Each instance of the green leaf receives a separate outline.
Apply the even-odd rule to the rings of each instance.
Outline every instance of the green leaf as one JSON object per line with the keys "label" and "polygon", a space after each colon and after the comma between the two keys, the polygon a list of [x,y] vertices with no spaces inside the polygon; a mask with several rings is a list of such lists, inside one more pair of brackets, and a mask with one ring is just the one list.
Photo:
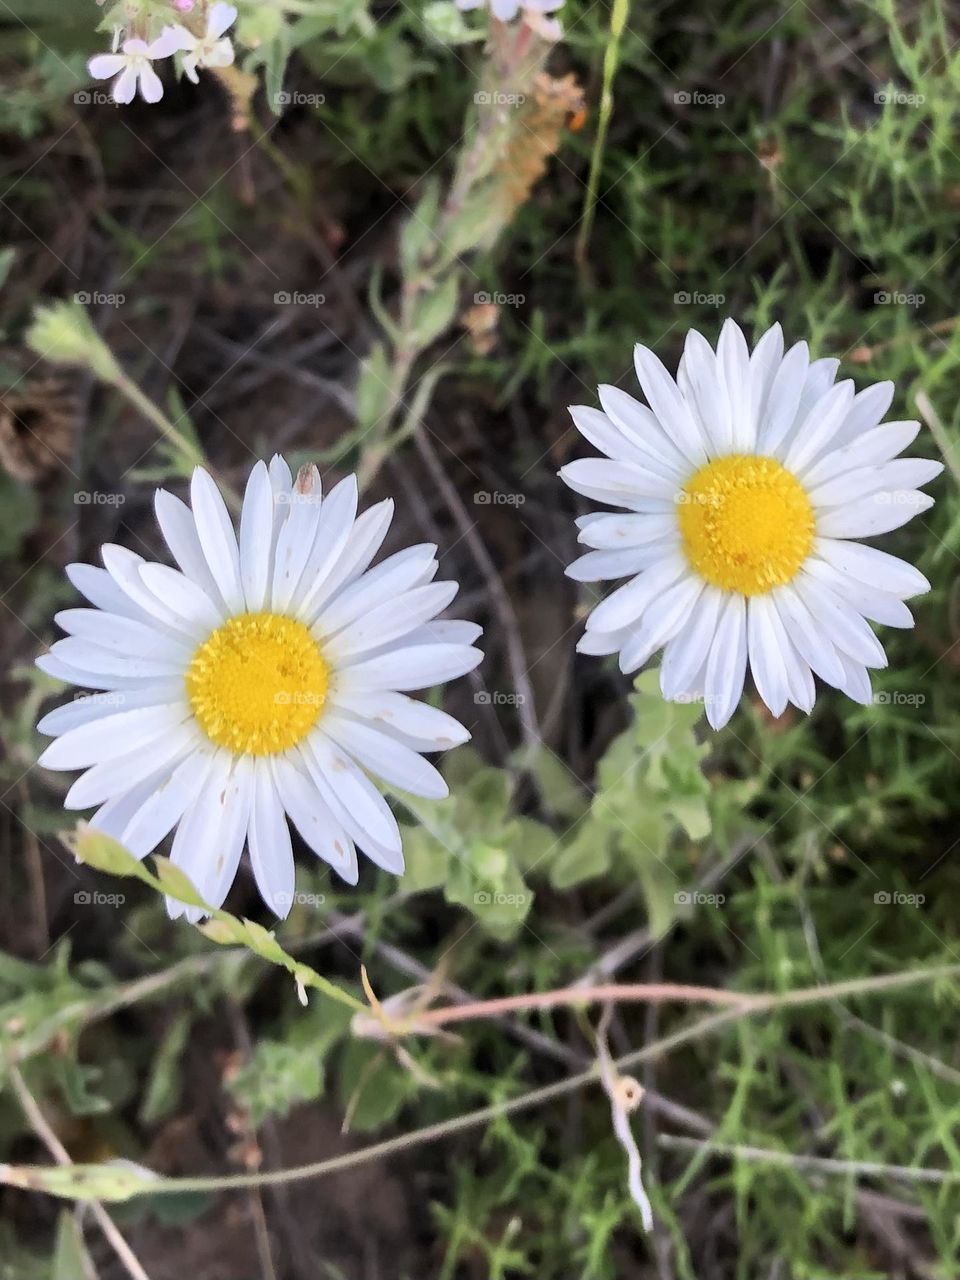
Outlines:
{"label": "green leaf", "polygon": [[413,340],[419,349],[425,348],[447,330],[455,318],[459,299],[460,282],[458,273],[453,273],[437,286],[427,288],[420,293],[414,306],[410,329]]}

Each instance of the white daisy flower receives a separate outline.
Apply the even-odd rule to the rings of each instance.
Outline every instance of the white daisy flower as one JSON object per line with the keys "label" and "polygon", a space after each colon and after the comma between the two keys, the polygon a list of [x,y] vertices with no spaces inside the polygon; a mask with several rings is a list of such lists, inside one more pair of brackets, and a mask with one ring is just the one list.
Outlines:
{"label": "white daisy flower", "polygon": [[230,38],[221,38],[237,19],[237,10],[233,5],[217,1],[208,10],[206,30],[202,37],[196,36],[181,24],[177,24],[175,29],[179,37],[179,49],[184,52],[183,63],[185,73],[192,83],[198,83],[197,68],[214,68],[230,66],[234,60],[234,50]]}
{"label": "white daisy flower", "polygon": [[143,99],[150,103],[158,102],[163,97],[163,85],[152,65],[153,61],[170,56],[180,48],[180,37],[175,27],[165,27],[156,39],[149,43],[139,38],[131,38],[124,41],[120,51],[94,56],[87,62],[89,74],[96,80],[115,79],[112,88],[112,97],[117,104],[128,104],[134,99],[138,88]]}
{"label": "white daisy flower", "polygon": [[[72,684],[104,692],[63,705],[40,720],[39,731],[57,737],[39,759],[44,768],[85,770],[65,797],[67,809],[98,808],[90,823],[145,857],[176,827],[171,856],[211,906],[223,904],[246,843],[260,894],[283,917],[293,901],[295,874],[287,817],[310,847],[349,883],[357,883],[357,847],[379,866],[398,875],[404,866],[398,823],[367,771],[399,790],[436,799],[448,794],[441,775],[420,753],[447,749],[471,737],[464,727],[446,713],[406,695],[469,672],[483,657],[473,644],[482,629],[467,621],[435,621],[458,591],[455,582],[436,582],[435,545],[414,545],[369,568],[386,535],[394,505],[385,500],[357,517],[357,479],[348,476],[323,497],[317,467],[302,467],[294,485],[287,463],[275,456],[269,467],[259,461],[248,479],[237,536],[212,477],[198,467],[191,482],[192,509],[164,489],[156,492],[156,518],[179,569],[148,561],[117,544],[102,547],[103,568],[74,563],[66,572],[93,607],[63,610],[55,619],[68,634],[36,661],[42,671]],[[172,916],[184,913],[182,904],[167,901]]]}
{"label": "white daisy flower", "polygon": [[704,700],[708,720],[717,729],[728,721],[741,697],[748,661],[759,696],[777,717],[789,702],[809,712],[815,700],[814,674],[864,705],[872,699],[868,668],[886,666],[885,653],[867,620],[902,628],[914,625],[904,600],[930,589],[924,576],[905,562],[853,540],[894,530],[934,503],[918,489],[941,473],[941,462],[897,458],[919,432],[918,422],[880,423],[892,402],[893,383],[879,383],[855,394],[852,381],[836,383],[837,359],[810,360],[805,341],[785,353],[779,324],[767,331],[750,354],[741,328],[728,319],[715,352],[699,332],[689,332],[675,382],[652,351],[637,345],[634,365],[649,408],[611,385],[598,388],[602,410],[575,406],[571,411],[579,431],[606,456],[568,463],[559,474],[574,491],[629,513],[587,515],[579,520],[579,540],[592,549],[568,568],[569,576],[585,582],[631,576],[591,611],[578,650],[596,655],[618,652],[623,672],[636,671],[662,647],[661,688],[667,700]]}

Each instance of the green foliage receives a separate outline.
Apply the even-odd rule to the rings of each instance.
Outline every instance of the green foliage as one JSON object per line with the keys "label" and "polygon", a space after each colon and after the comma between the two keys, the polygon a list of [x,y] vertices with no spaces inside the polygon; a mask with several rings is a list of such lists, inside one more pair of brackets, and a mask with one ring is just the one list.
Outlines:
{"label": "green foliage", "polygon": [[[355,429],[327,433],[320,409],[285,438],[304,458],[322,453],[372,480],[383,461],[425,422],[451,475],[468,493],[476,475],[493,469],[531,500],[518,514],[560,554],[574,509],[552,474],[573,447],[566,407],[608,380],[635,392],[629,351],[645,341],[673,368],[692,325],[713,340],[726,313],[755,334],[777,319],[860,384],[893,378],[895,418],[915,416],[924,391],[942,423],[942,441],[923,430],[915,451],[956,460],[960,438],[960,48],[943,0],[907,10],[884,0],[776,9],[737,0],[731,6],[630,6],[617,46],[609,7],[569,0],[565,40],[549,68],[588,85],[588,116],[506,229],[482,182],[459,203],[447,203],[478,120],[472,96],[486,67],[487,18],[443,3],[377,7],[331,0],[241,4],[238,44],[265,87],[258,106],[273,132],[231,140],[215,85],[150,117],[73,103],[111,8],[87,0],[12,3],[2,40],[11,74],[0,118],[19,175],[3,242],[18,250],[4,285],[6,339],[21,332],[42,280],[44,294],[68,298],[104,262],[131,306],[92,318],[73,307],[42,309],[34,350],[117,379],[111,348],[184,434],[178,444],[139,405],[133,440],[118,396],[100,395],[87,414],[76,467],[129,445],[131,501],[119,538],[154,539],[147,489],[154,480],[183,475],[206,449],[232,476],[302,408],[253,425],[204,389],[235,377],[245,388],[251,369],[231,356],[183,375],[172,348],[202,348],[211,328],[267,359],[276,247],[326,235],[375,332],[356,342],[324,313],[343,349],[333,380],[356,389]],[[69,939],[19,940],[31,963],[0,955],[0,1061],[17,1066],[83,1169],[36,1172],[33,1187],[122,1201],[150,1183],[119,1157],[150,1164],[153,1152],[207,1107],[240,1106],[255,1125],[348,1118],[359,1145],[483,1108],[590,1067],[595,1023],[578,1010],[458,1024],[457,1038],[360,1039],[349,1027],[359,1001],[340,1002],[305,974],[355,993],[360,960],[387,1006],[429,974],[481,999],[575,983],[633,938],[641,947],[611,975],[773,992],[955,959],[960,502],[954,475],[936,482],[937,507],[883,544],[922,568],[933,592],[918,602],[915,632],[884,632],[891,665],[875,677],[878,698],[865,709],[823,690],[813,717],[788,716],[775,726],[747,698],[727,731],[709,734],[698,706],[665,706],[649,673],[624,698],[613,667],[571,658],[557,715],[536,701],[554,750],[515,754],[459,749],[443,763],[451,796],[401,807],[408,872],[400,881],[366,868],[360,886],[335,891],[301,851],[297,881],[327,894],[322,908],[297,907],[275,932],[223,912],[205,932],[166,922],[160,895],[175,886],[162,860],[153,872],[104,855],[103,873],[86,870],[105,891],[130,889],[108,921],[60,908]],[[414,1275],[617,1280],[655,1267],[687,1280],[712,1272],[860,1280],[913,1268],[918,1274],[960,1274],[956,987],[946,983],[889,999],[852,998],[721,1027],[654,1054],[641,1081],[666,1100],[633,1116],[660,1232],[656,1246],[641,1238],[607,1104],[597,1088],[394,1154],[412,1235],[435,1237]],[[26,671],[65,598],[58,555],[92,557],[101,529],[75,531],[45,493],[0,477],[6,607],[29,629],[11,653],[13,694],[4,707],[5,804],[39,841],[52,904],[71,868],[52,862],[63,817],[51,779],[22,778],[39,747],[32,732],[51,681]],[[0,1279],[78,1273],[81,1244],[74,1217],[0,1225]],[[657,1134],[943,1174],[944,1184],[840,1175],[658,1143]],[[522,532],[517,562],[502,563],[496,523],[489,544],[508,589],[533,615],[560,595],[561,565]],[[687,1031],[696,1013],[673,1005],[620,1007],[613,1046],[635,1048]],[[459,305],[479,290],[524,296],[499,312],[496,346],[474,355],[456,323]],[[45,1161],[9,1087],[0,1101],[0,1160]],[[15,836],[6,866],[12,917],[40,915],[28,849]],[[234,1073],[216,1077],[241,1014],[254,1049]],[[143,207],[163,218],[130,217],[131,154],[144,169]],[[291,106],[277,122],[280,92],[325,95],[322,112]],[[484,182],[502,156],[503,133],[474,158]],[[581,260],[574,254],[589,188],[594,222]],[[208,1202],[186,1197],[178,1211],[199,1232]],[[367,1232],[383,1212],[375,1194],[357,1207]],[[605,83],[614,97],[605,137],[598,114]],[[678,93],[723,94],[720,105],[677,101]],[[205,170],[167,148],[184,136]],[[493,708],[502,732],[516,742],[513,713]],[[196,286],[200,324],[181,329]],[[305,1009],[290,975],[316,988]],[[557,517],[542,527],[528,513],[538,503]]]}

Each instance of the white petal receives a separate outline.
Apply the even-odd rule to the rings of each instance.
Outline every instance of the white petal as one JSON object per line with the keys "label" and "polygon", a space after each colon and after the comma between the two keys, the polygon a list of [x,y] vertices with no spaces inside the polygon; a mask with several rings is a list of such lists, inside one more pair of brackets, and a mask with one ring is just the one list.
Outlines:
{"label": "white petal", "polygon": [[301,468],[290,496],[290,511],[279,531],[274,559],[270,595],[272,610],[281,613],[287,612],[315,543],[321,512],[321,481],[318,469],[312,464]]}
{"label": "white petal", "polygon": [[116,714],[121,711],[134,710],[141,707],[169,704],[182,697],[183,690],[182,679],[165,683],[148,684],[139,688],[78,696],[45,715],[36,726],[39,733],[50,735],[64,734],[73,729]]}
{"label": "white petal", "polygon": [[702,435],[676,384],[654,353],[638,343],[634,352],[636,372],[649,405],[669,438],[691,463],[698,466],[706,462],[707,456]]}
{"label": "white petal", "polygon": [[731,443],[734,452],[752,452],[756,446],[755,417],[755,408],[753,404],[749,351],[743,334],[737,323],[728,317],[722,328],[717,349],[717,366],[726,391],[730,414]]}
{"label": "white petal", "polygon": [[672,700],[690,692],[694,678],[704,665],[711,648],[724,595],[717,587],[707,586],[696,603],[686,624],[679,634],[667,644],[660,670],[661,689],[665,698]]}
{"label": "white petal", "polygon": [[771,596],[787,634],[802,659],[828,684],[838,688],[843,679],[843,665],[840,656],[831,640],[825,635],[821,627],[792,585],[787,584],[774,590]]}
{"label": "white petal", "polygon": [[109,575],[126,596],[150,617],[162,623],[174,633],[182,630],[183,625],[178,616],[147,588],[140,575],[141,569],[146,562],[138,555],[116,544],[105,544],[101,549],[101,555]]}
{"label": "white petal", "polygon": [[59,611],[54,619],[68,634],[87,640],[108,651],[125,656],[134,656],[166,663],[186,665],[192,656],[192,646],[187,637],[174,635],[149,623],[93,609],[70,609]]}
{"label": "white petal", "polygon": [[385,600],[325,641],[323,650],[335,664],[354,660],[358,655],[400,639],[447,607],[459,590],[457,582],[434,582]]}
{"label": "white petal", "polygon": [[185,811],[207,783],[213,765],[215,754],[212,749],[199,749],[192,753],[154,787],[151,793],[125,826],[119,838],[121,843],[137,857],[143,857],[152,852],[181,819]]}
{"label": "white petal", "polygon": [[560,469],[559,475],[571,489],[586,496],[628,507],[649,507],[651,498],[656,503],[670,503],[676,499],[677,487],[674,482],[634,463],[597,458],[586,458],[567,464]]}
{"label": "white petal", "polygon": [[754,409],[754,428],[758,437],[760,428],[766,419],[770,395],[774,380],[783,358],[784,346],[782,329],[779,323],[776,323],[762,335],[750,357],[750,372],[752,384],[752,401]]}
{"label": "white petal", "polygon": [[141,65],[139,72],[139,83],[141,96],[147,103],[155,103],[161,100],[163,95],[163,85],[161,79],[150,65],[145,63]]}
{"label": "white petal", "polygon": [[578,641],[576,647],[576,652],[594,656],[604,656],[619,652],[634,630],[630,625],[610,632],[597,630],[585,632]]}
{"label": "white petal", "polygon": [[207,21],[207,36],[213,39],[219,39],[237,19],[237,10],[232,4],[226,3],[222,0],[218,0],[210,8]]}
{"label": "white petal", "polygon": [[119,793],[99,807],[89,820],[90,826],[109,835],[119,841],[121,835],[131,819],[167,775],[167,770],[150,775],[128,791]]}
{"label": "white petal", "polygon": [[90,58],[87,64],[87,68],[91,77],[98,80],[104,80],[120,74],[126,66],[126,58],[121,54],[101,54]]}
{"label": "white petal", "polygon": [[655,607],[647,611],[640,626],[624,645],[620,653],[620,668],[625,674],[639,669],[659,649],[685,626],[696,603],[705,586],[704,582],[698,578],[690,576],[681,579],[666,591],[658,600]]}
{"label": "white petal", "polygon": [[863,434],[877,427],[889,409],[894,393],[894,384],[890,380],[870,386],[859,393],[854,400],[849,413],[838,434],[838,443],[845,445],[861,438]]}
{"label": "white petal", "polygon": [[346,754],[321,733],[315,732],[307,740],[301,753],[310,775],[333,814],[363,851],[386,870],[399,875],[404,867],[399,828],[390,808],[371,782]]}
{"label": "white petal", "polygon": [[797,342],[787,353],[776,372],[768,397],[766,411],[758,432],[757,451],[760,455],[775,456],[784,444],[797,416],[803,390],[809,367],[809,354],[806,342]]}
{"label": "white petal", "polygon": [[662,559],[667,552],[676,550],[679,544],[656,543],[646,547],[623,548],[613,551],[592,551],[580,557],[569,565],[565,571],[567,576],[576,581],[593,582],[636,575]]}
{"label": "white petal", "polygon": [[618,588],[595,608],[587,619],[587,630],[612,631],[629,624],[641,617],[644,611],[657,596],[688,570],[685,560],[678,552],[668,556],[660,563],[642,573],[623,586]]}
{"label": "white petal", "polygon": [[822,398],[815,402],[807,415],[801,422],[785,454],[783,461],[786,469],[796,474],[818,458],[831,444],[852,403],[854,393],[853,384],[849,379],[832,387]]}
{"label": "white petal", "polygon": [[607,513],[597,513],[589,517],[583,517],[578,522],[580,529],[578,541],[590,547],[602,550],[614,550],[644,546],[677,535],[678,524],[675,512],[666,515]]}
{"label": "white petal", "polygon": [[438,567],[434,555],[436,548],[433,544],[422,544],[405,549],[388,558],[349,584],[319,611],[312,630],[320,638],[332,634],[362,615],[385,598],[410,589],[432,579]]}
{"label": "white petal", "polygon": [[918,422],[892,422],[868,431],[854,442],[827,452],[815,464],[798,474],[807,489],[811,490],[831,479],[864,467],[875,466],[890,460],[899,454],[912,443],[920,429]]}
{"label": "white petal", "polygon": [[387,690],[349,692],[336,690],[330,699],[330,705],[348,712],[355,716],[371,722],[378,728],[406,742],[417,750],[444,751],[468,741],[471,735],[467,729],[451,716],[427,703]]}
{"label": "white petal", "polygon": [[202,550],[193,515],[189,507],[174,495],[162,489],[158,489],[155,495],[155,511],[162,533],[171,553],[185,575],[202,588],[218,607],[223,604],[223,599],[208,566]]}
{"label": "white petal", "polygon": [[112,85],[112,97],[117,104],[127,104],[132,101],[136,93],[138,82],[138,71],[128,63]]}
{"label": "white petal", "polygon": [[176,704],[123,710],[67,731],[47,747],[37,761],[41,767],[53,769],[80,769],[130,754],[175,730],[191,715],[185,700]]}
{"label": "white petal", "polygon": [[403,647],[426,644],[451,644],[463,646],[472,646],[482,634],[484,630],[479,625],[469,621],[458,619],[437,619],[428,622],[403,636]]}
{"label": "white petal", "polygon": [[936,478],[942,471],[943,463],[921,459],[898,459],[879,466],[873,466],[847,472],[810,490],[808,495],[812,504],[819,508],[834,506],[863,498],[882,490],[893,491],[898,490],[907,491],[918,488]]}
{"label": "white petal", "polygon": [[136,752],[95,766],[87,771],[73,784],[64,801],[64,807],[68,809],[83,809],[99,805],[109,798],[128,791],[151,774],[167,768],[174,768],[180,759],[205,741],[194,724],[188,722],[139,748]]}
{"label": "white petal", "polygon": [[54,678],[87,689],[114,691],[156,687],[158,680],[122,675],[115,675],[87,670],[76,666],[51,653],[38,655],[34,666]]}
{"label": "white petal", "polygon": [[707,341],[698,331],[691,329],[687,334],[681,373],[678,369],[678,383],[690,405],[695,409],[703,435],[709,443],[709,452],[713,455],[721,455],[732,451],[734,434],[732,425],[730,400],[717,363],[717,357]]}
{"label": "white petal", "polygon": [[611,460],[630,462],[661,478],[670,492],[674,490],[681,473],[679,469],[664,461],[663,456],[657,457],[630,433],[623,431],[606,413],[584,406],[570,406],[570,412],[575,424],[582,435]]}
{"label": "white petal", "polygon": [[183,666],[178,661],[156,660],[129,655],[113,653],[87,640],[73,637],[54,642],[49,653],[77,669],[100,675],[153,680],[168,680],[182,674]]}
{"label": "white petal", "polygon": [[598,394],[604,412],[645,457],[648,465],[678,479],[688,474],[692,465],[670,440],[658,421],[653,411],[619,388],[608,384],[600,384]]}
{"label": "white petal", "polygon": [[181,24],[173,24],[164,27],[160,34],[147,46],[146,55],[152,59],[163,59],[171,56],[176,52],[193,47],[196,42],[194,37]]}
{"label": "white petal", "polygon": [[202,552],[211,573],[229,609],[235,613],[243,612],[245,607],[239,567],[239,553],[236,537],[223,499],[215,483],[203,468],[196,467],[191,482],[191,505]]}
{"label": "white petal", "polygon": [[911,613],[898,597],[890,593],[859,582],[816,557],[810,557],[805,563],[804,568],[806,573],[829,588],[850,607],[867,619],[885,625],[901,628],[910,628],[914,625]]}
{"label": "white petal", "polygon": [[782,715],[789,699],[789,684],[782,644],[782,627],[775,607],[767,596],[759,595],[747,601],[747,628],[749,663],[758,693],[775,718]]}
{"label": "white petal", "polygon": [[869,673],[863,665],[855,662],[844,654],[840,654],[844,675],[843,681],[837,687],[850,698],[863,705],[872,705],[873,697]]}
{"label": "white petal", "polygon": [[323,717],[323,733],[368,770],[383,780],[388,786],[431,799],[443,799],[449,794],[447,785],[435,767],[414,751],[370,726],[358,722],[334,711]]}
{"label": "white petal", "polygon": [[[354,519],[338,554],[323,578],[317,577],[318,591],[311,593],[309,614],[302,607],[307,591],[297,597],[298,615],[309,621],[322,613],[328,602],[366,571],[382,545],[393,516],[394,504],[388,499],[379,503]],[[325,516],[329,516],[333,498],[341,488],[338,484],[328,500]],[[331,533],[331,540],[339,543],[340,532]]]}
{"label": "white petal", "polygon": [[484,655],[476,648],[454,644],[424,644],[396,649],[385,655],[366,659],[337,673],[337,686],[347,690],[369,690],[381,688],[407,692],[429,688],[467,673],[482,661]]}
{"label": "white petal", "polygon": [[204,638],[212,631],[220,627],[225,620],[222,610],[194,580],[166,565],[145,563],[140,568],[140,578],[146,588],[176,616],[180,625],[195,641]]}
{"label": "white petal", "polygon": [[248,845],[254,877],[259,891],[265,903],[282,919],[288,915],[295,897],[295,870],[289,830],[268,759],[260,757],[254,761],[253,797],[248,826]]}
{"label": "white petal", "polygon": [[882,492],[868,496],[841,508],[833,508],[817,516],[817,534],[823,538],[870,537],[896,529],[934,505],[934,499],[922,492],[897,490]]}
{"label": "white petal", "polygon": [[349,884],[356,885],[359,873],[356,850],[352,840],[324,802],[312,780],[288,759],[280,756],[271,759],[275,782],[280,800],[289,818],[309,848],[326,862]]}
{"label": "white petal", "polygon": [[883,668],[887,665],[887,660],[882,646],[866,621],[852,608],[804,571],[800,572],[792,584],[824,632],[839,650],[866,666]]}
{"label": "white petal", "polygon": [[65,572],[72,585],[92,604],[97,608],[142,621],[150,616],[123,592],[105,569],[83,563],[75,563],[67,566]]}
{"label": "white petal", "polygon": [[722,728],[730,719],[742,695],[746,670],[747,653],[745,600],[740,595],[729,594],[722,607],[706,667],[704,695],[706,713],[709,722],[714,729]]}
{"label": "white petal", "polygon": [[265,463],[259,460],[252,470],[247,482],[241,511],[239,541],[240,569],[246,607],[251,613],[262,610],[267,598],[272,554],[273,512],[273,494],[268,471]]}
{"label": "white petal", "polygon": [[[246,830],[244,825],[239,843],[236,838],[237,808],[243,809],[228,784],[232,761],[228,752],[220,751],[216,755],[206,784],[186,809],[173,841],[170,861],[186,874],[199,894],[210,907],[219,908],[235,876]],[[171,919],[183,915],[194,924],[206,914],[200,908],[186,905],[168,896],[166,906]]]}
{"label": "white petal", "polygon": [[911,565],[887,553],[867,545],[841,540],[818,538],[814,544],[815,552],[838,570],[859,581],[905,599],[930,590],[930,584],[923,574]]}
{"label": "white petal", "polygon": [[296,615],[308,621],[314,618],[323,602],[329,598],[336,585],[345,579],[341,576],[341,561],[350,554],[349,546],[352,534],[360,522],[356,520],[358,493],[356,477],[352,475],[345,478],[332,489],[321,510],[313,547],[298,585],[292,597],[291,604]]}

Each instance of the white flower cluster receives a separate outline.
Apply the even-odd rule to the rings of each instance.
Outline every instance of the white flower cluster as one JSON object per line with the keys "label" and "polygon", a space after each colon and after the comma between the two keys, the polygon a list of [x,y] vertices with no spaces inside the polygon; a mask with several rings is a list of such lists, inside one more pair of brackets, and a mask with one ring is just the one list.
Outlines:
{"label": "white flower cluster", "polygon": [[455,0],[456,7],[462,11],[468,11],[484,7],[488,7],[492,16],[498,21],[509,22],[521,14],[527,25],[549,40],[559,39],[561,32],[560,24],[545,15],[558,11],[562,6],[565,0]]}
{"label": "white flower cluster", "polygon": [[96,80],[113,79],[112,95],[115,102],[125,104],[132,101],[138,90],[145,101],[155,103],[163,97],[163,84],[152,63],[181,52],[184,72],[193,83],[198,83],[197,68],[214,68],[230,66],[235,61],[232,41],[224,35],[238,17],[234,5],[217,1],[209,8],[204,35],[196,35],[179,23],[166,26],[152,42],[134,37],[125,39],[118,50],[90,58],[88,65],[89,74]]}

